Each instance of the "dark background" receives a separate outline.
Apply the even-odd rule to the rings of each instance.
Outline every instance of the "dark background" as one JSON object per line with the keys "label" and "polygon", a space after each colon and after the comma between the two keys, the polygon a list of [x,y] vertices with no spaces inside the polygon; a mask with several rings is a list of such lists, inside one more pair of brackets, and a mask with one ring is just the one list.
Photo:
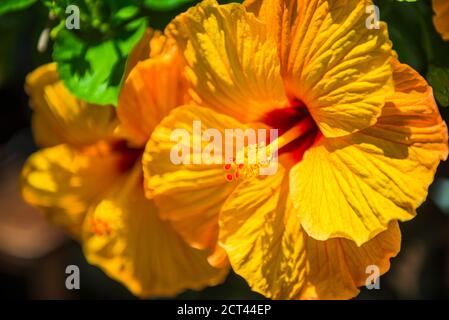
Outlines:
{"label": "dark background", "polygon": [[[95,267],[88,265],[78,244],[68,238],[56,227],[46,224],[37,211],[23,203],[19,195],[18,178],[22,166],[27,157],[36,150],[30,128],[30,118],[31,114],[23,87],[25,76],[36,67],[51,60],[51,49],[39,54],[36,47],[39,36],[48,23],[47,12],[41,5],[37,4],[24,11],[11,13],[0,17],[0,298],[65,299],[87,299],[104,298],[135,299],[124,287],[110,279]],[[398,257],[392,259],[391,271],[381,278],[381,290],[363,290],[357,299],[449,299],[449,195],[448,164],[443,162],[438,171],[436,181],[431,190],[429,199],[419,208],[417,217],[410,222],[400,225],[403,233],[402,249]],[[389,22],[391,36],[402,61],[409,63],[425,76],[429,63],[429,54],[423,45],[423,27],[416,15],[402,4],[391,6],[384,1],[376,1],[381,7],[381,17]],[[182,294],[178,298],[199,299],[256,299],[264,297],[250,291],[244,280],[231,273],[223,285],[197,292],[190,291]],[[65,288],[65,267],[72,264],[79,266],[81,277],[81,290],[70,291]],[[169,15],[174,15],[177,10],[163,16],[156,12],[150,23],[157,27],[163,27]],[[448,119],[447,109],[441,109],[444,118]],[[432,36],[436,38],[437,34],[432,30]],[[438,54],[439,47],[434,47]]]}

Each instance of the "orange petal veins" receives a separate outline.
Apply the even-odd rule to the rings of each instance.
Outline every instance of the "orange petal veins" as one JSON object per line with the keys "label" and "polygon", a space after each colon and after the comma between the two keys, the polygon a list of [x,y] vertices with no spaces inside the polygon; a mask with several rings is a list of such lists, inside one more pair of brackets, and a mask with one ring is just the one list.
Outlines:
{"label": "orange petal veins", "polygon": [[[84,222],[83,229],[83,249],[87,259],[91,263],[100,267],[110,276],[126,285],[134,294],[140,297],[152,297],[173,296],[187,289],[199,290],[206,286],[219,284],[223,281],[227,273],[227,268],[217,269],[211,267],[207,261],[207,252],[194,249],[187,245],[172,228],[169,223],[161,221],[158,217],[157,209],[153,202],[145,198],[142,184],[143,180],[140,161],[133,169],[116,182],[112,188],[89,212]],[[92,228],[97,225],[104,229]]]}
{"label": "orange petal veins", "polygon": [[448,41],[449,39],[449,2],[446,0],[432,0],[432,3],[435,14],[433,18],[433,21],[435,26],[437,30],[442,36],[444,40]]}
{"label": "orange petal veins", "polygon": [[[215,249],[216,245],[218,232],[218,214],[223,203],[235,187],[236,183],[230,183],[225,178],[225,172],[223,168],[224,159],[218,164],[207,164],[203,162],[199,164],[193,164],[193,158],[201,155],[201,150],[196,151],[193,147],[194,134],[193,129],[193,121],[201,121],[201,136],[208,128],[213,128],[222,133],[225,129],[246,128],[241,123],[225,115],[219,114],[208,108],[193,106],[184,106],[174,110],[157,126],[148,143],[143,158],[143,165],[145,176],[145,186],[147,193],[147,197],[154,199],[159,209],[159,214],[162,219],[170,221],[174,227],[187,242],[194,247],[202,249],[207,248]],[[190,164],[175,164],[170,161],[171,152],[179,142],[171,140],[171,135],[174,129],[184,129],[189,135]],[[203,140],[200,147],[204,149],[209,142]]]}
{"label": "orange petal veins", "polygon": [[306,152],[303,160],[290,170],[290,190],[296,213],[301,220],[302,226],[309,235],[318,240],[325,240],[335,237],[342,237],[350,239],[361,245],[386,229],[391,221],[396,220],[406,221],[414,217],[416,208],[425,200],[428,188],[433,180],[436,169],[440,161],[446,159],[448,150],[447,139],[447,128],[438,111],[431,89],[423,78],[408,66],[395,62],[394,67],[395,94],[389,98],[376,125],[349,136],[338,138],[325,138]]}
{"label": "orange petal veins", "polygon": [[225,203],[220,214],[220,243],[226,251],[234,271],[246,279],[253,290],[273,299],[348,299],[358,294],[358,287],[365,285],[367,275],[366,270],[369,265],[377,265],[381,274],[388,271],[390,264],[388,260],[400,251],[400,233],[397,223],[392,223],[390,228],[359,248],[351,241],[344,239],[334,239],[326,241],[317,241],[307,235],[302,228],[300,221],[292,208],[288,195],[288,177],[282,169],[277,175],[262,177],[241,183]]}
{"label": "orange petal veins", "polygon": [[279,23],[281,11],[281,2],[278,0],[244,0],[243,5],[247,11],[252,13],[256,15],[256,17],[265,23],[269,32],[269,36],[271,36],[273,40],[277,42],[280,36],[279,32],[280,32],[281,25]]}
{"label": "orange petal veins", "polygon": [[277,40],[281,65],[281,71],[289,97],[303,101],[307,106],[312,116],[325,136],[334,137],[350,134],[375,124],[380,115],[387,96],[393,93],[393,76],[390,60],[394,56],[385,23],[380,23],[380,29],[368,29],[366,25],[367,15],[366,8],[373,3],[369,0],[270,0],[262,5],[260,13]]}
{"label": "orange petal veins", "polygon": [[167,32],[175,37],[183,53],[186,64],[186,72],[191,88],[190,92],[192,97],[198,104],[212,108],[221,113],[229,115],[244,123],[260,120],[267,111],[284,106],[287,102],[280,73],[280,66],[276,48],[276,43],[268,37],[266,26],[251,13],[246,12],[245,8],[239,4],[218,5],[215,0],[206,0],[177,17],[167,28]]}
{"label": "orange petal veins", "polygon": [[178,55],[177,49],[174,43],[159,33],[155,33],[150,43],[150,58],[146,60],[138,62],[133,68],[129,74],[123,86],[119,96],[118,115],[121,122],[121,129],[125,136],[137,146],[143,146],[149,138],[154,127],[169,113],[171,109],[183,104],[186,100],[186,95],[187,91],[181,61]]}
{"label": "orange petal veins", "polygon": [[37,144],[43,147],[47,147],[54,146],[61,143],[67,143],[71,145],[80,147],[92,144],[100,140],[115,140],[113,133],[117,125],[116,115],[113,107],[105,106],[99,106],[88,104],[76,98],[66,89],[57,72],[56,64],[52,63],[39,67],[28,75],[26,81],[26,90],[30,97],[30,103],[34,111],[32,120],[33,132]]}
{"label": "orange petal veins", "polygon": [[134,67],[138,62],[146,60],[150,58],[155,58],[168,53],[173,50],[174,40],[164,36],[162,34],[160,31],[149,28],[145,31],[144,35],[137,45],[133,49],[130,54],[128,58],[125,75],[126,73],[126,78],[129,73]]}

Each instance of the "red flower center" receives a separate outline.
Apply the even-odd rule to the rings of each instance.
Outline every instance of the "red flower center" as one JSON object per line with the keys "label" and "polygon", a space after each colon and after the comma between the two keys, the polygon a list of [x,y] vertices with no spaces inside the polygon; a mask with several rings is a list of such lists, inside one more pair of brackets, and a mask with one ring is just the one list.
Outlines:
{"label": "red flower center", "polygon": [[278,129],[279,143],[278,155],[289,154],[295,162],[301,161],[306,151],[315,144],[322,136],[321,132],[310,114],[305,104],[299,100],[295,100],[291,102],[289,107],[279,109],[275,109],[265,114],[264,118],[262,120],[263,122],[273,128]]}

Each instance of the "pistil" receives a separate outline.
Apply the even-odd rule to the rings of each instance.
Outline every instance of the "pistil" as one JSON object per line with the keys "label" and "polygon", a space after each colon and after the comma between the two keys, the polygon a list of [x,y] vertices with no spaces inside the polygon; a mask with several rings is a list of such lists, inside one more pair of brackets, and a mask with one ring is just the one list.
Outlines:
{"label": "pistil", "polygon": [[287,145],[292,142],[315,130],[316,126],[312,118],[310,117],[305,117],[299,121],[296,125],[291,128],[275,140],[269,144],[268,148],[275,147],[279,150]]}

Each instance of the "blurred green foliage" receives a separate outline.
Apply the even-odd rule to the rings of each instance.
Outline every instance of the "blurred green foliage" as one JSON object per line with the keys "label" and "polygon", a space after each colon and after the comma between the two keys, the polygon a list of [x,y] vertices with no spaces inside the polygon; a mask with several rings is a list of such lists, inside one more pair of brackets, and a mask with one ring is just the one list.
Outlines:
{"label": "blurred green foliage", "polygon": [[0,14],[8,13],[8,12],[25,9],[26,8],[31,5],[35,3],[37,0],[2,0],[0,3]]}
{"label": "blurred green foliage", "polygon": [[[44,2],[53,16],[57,18],[59,22],[52,33],[55,42],[53,54],[53,60],[57,62],[60,75],[68,89],[78,97],[88,102],[103,105],[116,105],[129,53],[142,37],[148,25],[147,18],[139,17],[142,1],[114,0],[97,1],[93,0],[71,0],[55,1],[45,0]],[[60,26],[64,26],[67,16],[66,9],[68,5],[76,5],[80,12],[80,29],[68,29]]]}
{"label": "blurred green foliage", "polygon": [[184,4],[187,4],[193,2],[193,0],[167,0],[163,1],[157,0],[144,0],[144,2],[145,6],[151,9],[158,10],[170,10],[178,7]]}
{"label": "blurred green foliage", "polygon": [[430,66],[427,77],[429,82],[434,89],[434,94],[437,100],[441,106],[445,107],[449,107],[449,69],[440,67]]}

